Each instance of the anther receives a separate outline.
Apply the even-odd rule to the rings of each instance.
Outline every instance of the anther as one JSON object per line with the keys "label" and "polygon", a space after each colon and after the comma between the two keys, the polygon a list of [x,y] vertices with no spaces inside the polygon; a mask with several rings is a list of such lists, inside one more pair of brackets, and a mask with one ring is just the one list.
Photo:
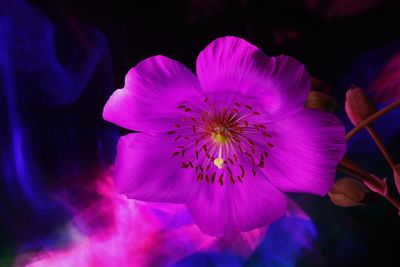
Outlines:
{"label": "anther", "polygon": [[260,161],[258,165],[261,169],[262,168],[264,167],[264,158],[263,154],[260,154]]}
{"label": "anther", "polygon": [[239,165],[239,166],[241,170],[241,177],[243,178],[245,174],[245,170],[243,166],[241,165]]}
{"label": "anther", "polygon": [[233,172],[232,171],[228,166],[227,168],[228,173],[229,171],[230,176],[232,176]]}
{"label": "anther", "polygon": [[221,186],[223,186],[223,174],[221,174],[218,180]]}
{"label": "anther", "polygon": [[213,184],[215,180],[216,172],[214,172],[211,177],[211,183]]}
{"label": "anther", "polygon": [[268,133],[264,131],[263,130],[262,134],[264,137],[271,138],[272,136]]}
{"label": "anther", "polygon": [[205,152],[207,152],[207,147],[208,146],[204,145],[202,147]]}
{"label": "anther", "polygon": [[203,165],[199,165],[199,168],[202,173],[204,172],[204,170],[202,166]]}

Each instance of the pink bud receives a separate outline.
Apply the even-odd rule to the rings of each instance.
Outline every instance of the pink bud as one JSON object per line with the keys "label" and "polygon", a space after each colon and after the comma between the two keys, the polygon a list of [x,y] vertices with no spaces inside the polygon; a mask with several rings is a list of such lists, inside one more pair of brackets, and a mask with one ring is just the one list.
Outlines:
{"label": "pink bud", "polygon": [[353,87],[348,90],[346,94],[346,98],[345,107],[346,112],[353,125],[357,125],[370,116],[376,112],[375,106],[371,99],[367,96],[363,89],[357,87]]}
{"label": "pink bud", "polygon": [[394,179],[396,187],[399,193],[400,193],[400,163],[396,165],[394,169]]}
{"label": "pink bud", "polygon": [[336,109],[338,105],[335,99],[332,97],[324,93],[317,91],[310,91],[306,103],[306,107],[311,108],[324,110],[330,112],[334,112]]}
{"label": "pink bud", "polygon": [[360,181],[356,179],[346,177],[340,179],[336,181],[332,189],[329,193],[329,196],[334,204],[343,207],[350,207],[358,205],[362,205],[362,203],[368,190],[364,184]]}

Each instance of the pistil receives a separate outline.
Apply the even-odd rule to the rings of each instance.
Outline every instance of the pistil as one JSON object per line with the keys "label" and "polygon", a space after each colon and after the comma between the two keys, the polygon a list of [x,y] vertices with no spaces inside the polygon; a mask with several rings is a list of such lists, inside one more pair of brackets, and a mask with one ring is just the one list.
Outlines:
{"label": "pistil", "polygon": [[219,146],[218,159],[217,157],[214,161],[214,163],[219,169],[223,169],[222,168],[224,161],[222,157],[222,144],[220,144]]}

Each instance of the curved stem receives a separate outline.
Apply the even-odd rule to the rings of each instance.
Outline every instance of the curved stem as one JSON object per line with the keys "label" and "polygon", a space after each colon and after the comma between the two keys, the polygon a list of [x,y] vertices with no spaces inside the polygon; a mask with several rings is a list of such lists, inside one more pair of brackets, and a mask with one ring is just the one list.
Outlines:
{"label": "curved stem", "polygon": [[395,166],[396,164],[393,158],[387,149],[385,145],[384,145],[375,129],[374,129],[371,125],[366,127],[369,133],[386,159],[392,169],[395,171]]}
{"label": "curved stem", "polygon": [[347,141],[352,138],[355,134],[363,128],[375,121],[380,117],[383,115],[399,106],[400,106],[400,100],[389,105],[378,111],[363,121],[349,132],[346,136],[346,141]]}
{"label": "curved stem", "polygon": [[337,170],[352,176],[359,179],[364,182],[365,185],[372,191],[376,192],[382,196],[387,200],[400,212],[400,200],[396,198],[388,192],[387,185],[385,181],[380,179],[375,176],[370,174],[358,165],[349,159],[345,157],[339,164]]}

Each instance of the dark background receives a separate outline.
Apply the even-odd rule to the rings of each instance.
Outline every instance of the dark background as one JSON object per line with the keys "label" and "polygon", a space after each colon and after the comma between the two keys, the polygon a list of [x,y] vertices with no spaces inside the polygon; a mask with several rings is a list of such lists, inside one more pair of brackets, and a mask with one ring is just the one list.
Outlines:
{"label": "dark background", "polygon": [[[375,49],[396,40],[400,37],[400,30],[398,29],[400,4],[398,1],[335,1],[329,0],[308,2],[317,2],[315,8],[311,9],[301,0],[262,1],[240,0],[227,1],[221,0],[151,1],[95,1],[31,0],[30,2],[39,8],[54,20],[64,19],[82,22],[96,27],[105,34],[112,54],[115,85],[120,88],[123,84],[123,78],[127,71],[141,60],[153,55],[162,54],[180,61],[193,69],[197,55],[209,42],[218,37],[229,35],[242,37],[259,47],[270,55],[286,54],[295,57],[305,64],[312,75],[330,84],[335,86],[348,65],[365,52]],[[335,2],[349,3],[330,18],[325,17],[331,9],[335,10]],[[365,2],[376,2],[376,6],[369,8]],[[291,37],[289,32],[295,32],[296,36]],[[351,15],[344,15],[348,9]]]}
{"label": "dark background", "polygon": [[[340,105],[338,114],[346,124],[347,129],[351,128],[344,114],[343,105],[345,91],[350,84],[366,85],[392,55],[400,52],[400,46],[395,42],[400,40],[400,1],[333,1],[290,1],[212,0],[168,1],[124,1],[88,0],[84,1],[44,0],[29,0],[30,4],[36,7],[54,22],[64,24],[80,42],[81,24],[93,27],[104,34],[110,53],[109,70],[112,77],[101,93],[95,91],[96,85],[92,84],[75,103],[55,109],[46,107],[35,109],[42,132],[37,132],[36,139],[50,155],[57,154],[51,150],[52,144],[48,139],[49,122],[61,118],[78,119],[72,127],[83,128],[98,127],[102,129],[119,131],[98,117],[105,102],[113,90],[123,86],[125,73],[141,60],[153,55],[162,54],[177,60],[194,69],[197,55],[209,42],[218,37],[229,35],[239,36],[258,46],[269,55],[287,54],[302,61],[311,75],[327,83],[330,87],[329,93],[337,98]],[[343,208],[334,206],[327,197],[322,199],[314,196],[294,196],[308,213],[316,225],[319,233],[315,251],[304,253],[298,261],[298,266],[400,266],[398,254],[400,250],[400,219],[395,209],[383,200],[375,199],[365,207]],[[4,193],[3,216],[9,216],[3,226],[9,234],[5,240],[13,240],[15,251],[29,243],[30,250],[39,245],[32,245],[36,239],[50,234],[52,227],[68,219],[70,215],[64,214],[56,219],[44,220],[50,231],[40,230],[27,234],[27,226],[19,222],[26,217],[17,214],[11,215],[12,208]],[[364,132],[350,144],[348,153],[374,173],[390,177],[391,173],[378,151]],[[75,188],[80,176],[89,182],[95,176],[92,169],[84,166],[112,163],[113,152],[108,153],[108,159],[89,160],[99,153],[97,145],[88,142],[93,131],[85,130],[74,144],[82,156],[80,173],[75,175],[76,180],[62,181]],[[377,129],[399,160],[399,118],[397,113],[385,117]],[[46,177],[54,177],[61,173],[66,177],[73,172],[71,168],[60,171],[54,165],[75,155],[73,146],[64,158],[56,157],[41,159],[39,163]],[[46,185],[46,190],[60,187],[60,182],[50,178],[43,178],[42,183]],[[258,260],[256,254],[249,262],[249,266]],[[390,130],[385,131],[388,124],[392,124]]]}

